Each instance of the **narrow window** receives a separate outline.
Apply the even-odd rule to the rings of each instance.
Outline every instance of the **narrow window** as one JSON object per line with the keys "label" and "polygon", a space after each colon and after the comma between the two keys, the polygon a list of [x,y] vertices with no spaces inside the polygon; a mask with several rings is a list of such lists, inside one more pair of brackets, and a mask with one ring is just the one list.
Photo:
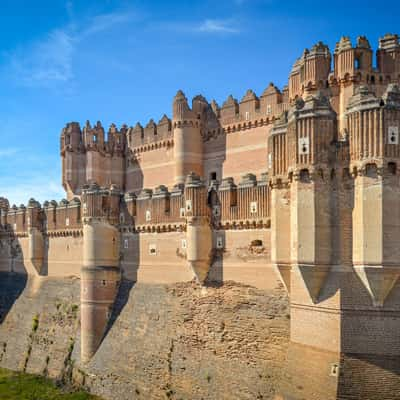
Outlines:
{"label": "narrow window", "polygon": [[388,165],[388,170],[390,174],[395,175],[396,175],[397,167],[396,163],[394,162],[389,162]]}
{"label": "narrow window", "polygon": [[149,254],[152,255],[156,255],[156,245],[154,244],[150,244],[149,247]]}
{"label": "narrow window", "polygon": [[151,214],[150,210],[147,210],[146,213],[146,217],[145,215],[146,222],[152,221],[151,220]]}
{"label": "narrow window", "polygon": [[210,181],[214,181],[217,180],[217,173],[213,171],[213,172],[210,173]]}

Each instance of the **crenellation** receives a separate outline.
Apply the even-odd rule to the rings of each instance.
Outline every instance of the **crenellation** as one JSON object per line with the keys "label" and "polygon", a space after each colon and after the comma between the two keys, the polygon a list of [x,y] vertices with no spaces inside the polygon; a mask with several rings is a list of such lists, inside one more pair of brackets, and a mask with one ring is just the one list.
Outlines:
{"label": "crenellation", "polygon": [[231,123],[235,122],[238,118],[239,109],[239,105],[237,99],[234,99],[232,95],[229,95],[228,97],[223,104],[220,110],[221,121],[223,125],[231,124]]}
{"label": "crenellation", "polygon": [[[81,259],[71,266],[72,274],[81,275],[82,335],[81,355],[83,362],[89,361],[101,346],[122,276],[160,282],[193,279],[205,287],[214,279],[220,284],[231,278],[255,285],[272,270],[290,295],[291,341],[287,361],[290,368],[299,372],[300,349],[311,357],[309,369],[318,369],[317,378],[301,380],[304,390],[298,398],[316,399],[312,386],[321,381],[338,391],[349,372],[342,368],[347,355],[368,361],[370,354],[397,357],[400,349],[390,345],[398,342],[400,258],[400,209],[398,205],[400,194],[400,46],[398,35],[386,34],[379,42],[377,69],[373,65],[374,53],[367,38],[360,35],[353,46],[350,38],[342,36],[333,53],[321,41],[304,51],[294,64],[285,87],[280,90],[271,82],[259,98],[250,88],[238,103],[231,94],[221,107],[213,100],[209,103],[201,94],[192,98],[191,105],[180,89],[173,99],[171,120],[164,114],[157,124],[152,118],[144,127],[138,123],[133,127],[111,125],[106,136],[100,122],[92,127],[88,121],[82,130],[77,122],[68,123],[61,133],[62,177],[68,200],[39,204],[32,199],[26,207],[10,207],[6,199],[0,198],[0,222],[3,230],[23,241],[21,266],[27,265],[28,273],[42,275],[59,269],[57,262],[46,264],[46,252],[51,252],[54,243],[68,256],[69,246],[78,245]],[[65,263],[60,275],[70,273],[69,264]],[[302,392],[296,385],[289,393]],[[68,243],[58,243],[66,237],[72,237]]]}

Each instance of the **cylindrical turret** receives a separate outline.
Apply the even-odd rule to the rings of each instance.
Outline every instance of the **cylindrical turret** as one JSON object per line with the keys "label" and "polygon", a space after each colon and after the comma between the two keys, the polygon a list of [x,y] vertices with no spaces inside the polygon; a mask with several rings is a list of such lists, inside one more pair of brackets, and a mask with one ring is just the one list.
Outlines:
{"label": "cylindrical turret", "polygon": [[96,184],[83,190],[83,265],[81,273],[81,357],[83,362],[87,362],[95,353],[100,345],[105,333],[119,285],[120,278],[119,261],[119,233],[117,228],[111,224],[118,222],[119,210],[115,207],[119,202],[119,193],[115,189],[109,190],[100,189]]}
{"label": "cylindrical turret", "polygon": [[186,97],[182,91],[178,91],[174,99],[173,108],[174,145],[175,175],[175,184],[184,183],[186,176],[192,171],[201,176],[203,175],[203,145],[201,133],[201,114],[202,106],[204,102],[200,100],[194,100],[194,107],[200,111],[198,114],[190,109]]}
{"label": "cylindrical turret", "polygon": [[187,219],[187,230],[186,234],[187,240],[187,260],[197,279],[200,283],[204,283],[209,271],[211,262],[212,244],[212,232],[210,223],[209,210],[207,203],[207,191],[204,184],[196,174],[192,173],[186,178],[185,193],[185,207]]}
{"label": "cylindrical turret", "polygon": [[29,249],[29,260],[32,264],[35,270],[40,274],[43,266],[44,258],[44,239],[42,234],[41,211],[41,207],[39,203],[33,199],[29,200],[27,212],[28,210],[28,227]]}

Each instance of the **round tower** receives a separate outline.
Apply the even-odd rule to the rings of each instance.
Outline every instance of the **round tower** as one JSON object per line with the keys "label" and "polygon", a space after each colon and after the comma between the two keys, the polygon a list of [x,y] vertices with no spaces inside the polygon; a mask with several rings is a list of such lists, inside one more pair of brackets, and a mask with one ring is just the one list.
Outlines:
{"label": "round tower", "polygon": [[120,193],[116,189],[106,190],[100,188],[95,184],[83,190],[83,266],[81,272],[81,357],[83,362],[89,361],[100,345],[106,331],[115,298],[117,294],[120,280],[119,257],[119,232],[115,225],[118,221]]}
{"label": "round tower", "polygon": [[201,131],[202,112],[205,100],[200,99],[198,100],[194,99],[193,103],[194,107],[198,112],[190,109],[188,104],[187,99],[182,91],[178,91],[174,99],[173,106],[174,149],[175,171],[175,183],[178,184],[184,183],[186,176],[192,171],[203,177],[203,147]]}
{"label": "round tower", "polygon": [[186,233],[187,243],[187,260],[195,275],[198,281],[203,284],[209,272],[211,262],[212,244],[212,231],[210,223],[209,210],[207,203],[207,190],[197,174],[192,173],[187,176],[185,187],[185,211],[187,219],[187,229]]}
{"label": "round tower", "polygon": [[45,244],[42,232],[42,210],[40,204],[32,198],[31,198],[28,204],[28,228],[29,250],[29,260],[36,271],[39,275],[41,273],[44,261]]}

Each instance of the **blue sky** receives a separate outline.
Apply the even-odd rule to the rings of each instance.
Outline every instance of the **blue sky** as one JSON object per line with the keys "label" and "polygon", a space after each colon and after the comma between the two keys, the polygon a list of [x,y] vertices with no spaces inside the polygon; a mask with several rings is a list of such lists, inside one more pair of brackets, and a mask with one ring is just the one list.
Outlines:
{"label": "blue sky", "polygon": [[11,203],[26,203],[31,196],[41,201],[64,196],[60,180],[59,133],[67,121],[100,121],[108,127],[110,123],[134,125],[139,120],[143,125],[151,118],[158,120],[164,113],[171,114],[171,101],[178,88],[182,88],[189,98],[201,92],[210,100],[214,97],[220,105],[230,93],[240,99],[249,87],[259,94],[272,81],[280,87],[285,85],[290,68],[303,49],[321,40],[333,48],[340,35],[349,35],[354,41],[357,35],[367,35],[373,47],[377,48],[378,38],[387,32],[400,33],[400,2],[336,1],[332,2],[255,0],[152,1],[104,0],[0,0],[0,196],[8,197]]}

